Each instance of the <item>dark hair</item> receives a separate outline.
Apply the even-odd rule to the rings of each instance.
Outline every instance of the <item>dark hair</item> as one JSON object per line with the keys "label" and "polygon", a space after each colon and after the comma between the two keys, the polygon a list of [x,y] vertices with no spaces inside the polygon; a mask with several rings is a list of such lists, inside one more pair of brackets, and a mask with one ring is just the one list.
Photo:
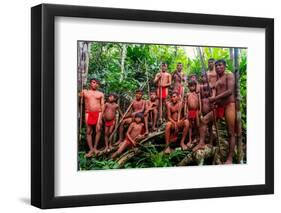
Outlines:
{"label": "dark hair", "polygon": [[135,92],[135,94],[138,93],[142,93],[143,95],[143,91],[141,89],[137,89]]}
{"label": "dark hair", "polygon": [[189,78],[190,78],[194,76],[197,78],[197,75],[195,74],[190,74]]}
{"label": "dark hair", "polygon": [[216,65],[219,63],[223,63],[225,67],[226,65],[226,61],[224,59],[220,59],[216,61],[215,64]]}
{"label": "dark hair", "polygon": [[188,86],[192,86],[195,85],[196,87],[197,83],[197,82],[193,80],[191,80],[188,82]]}
{"label": "dark hair", "polygon": [[150,94],[153,93],[157,93],[156,90],[152,90],[151,89]]}
{"label": "dark hair", "polygon": [[161,65],[166,64],[166,65],[169,64],[165,61],[164,60],[161,64]]}
{"label": "dark hair", "polygon": [[144,122],[144,114],[141,112],[139,112],[135,114],[135,118],[138,118],[136,117],[141,118],[141,121]]}
{"label": "dark hair", "polygon": [[172,97],[175,93],[178,97],[179,96],[179,92],[175,90],[172,92]]}
{"label": "dark hair", "polygon": [[111,93],[108,95],[108,99],[111,95],[112,96],[116,99],[114,100],[117,101],[119,97],[118,96],[116,93]]}
{"label": "dark hair", "polygon": [[96,81],[96,84],[97,82],[100,86],[100,81],[96,78],[90,78],[90,82],[89,80],[90,84],[92,81]]}
{"label": "dark hair", "polygon": [[215,59],[214,58],[210,58],[209,57],[208,62],[211,61],[215,61]]}
{"label": "dark hair", "polygon": [[178,62],[177,64],[182,64],[182,62]]}
{"label": "dark hair", "polygon": [[207,74],[206,73],[202,73],[201,76],[202,77],[207,77]]}

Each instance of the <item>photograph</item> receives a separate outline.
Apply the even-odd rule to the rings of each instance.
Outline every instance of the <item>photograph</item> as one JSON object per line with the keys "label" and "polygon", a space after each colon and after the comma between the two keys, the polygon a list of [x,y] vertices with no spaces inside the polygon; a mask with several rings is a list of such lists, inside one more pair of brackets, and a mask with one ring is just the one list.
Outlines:
{"label": "photograph", "polygon": [[41,209],[137,203],[187,200],[272,194],[274,191],[274,19],[240,14],[240,16],[221,14],[209,8],[205,13],[187,11],[153,9],[152,7],[144,9],[48,4],[41,4],[31,7],[31,162],[31,204]]}
{"label": "photograph", "polygon": [[93,41],[77,40],[77,99],[77,151],[78,171],[117,169],[172,167],[235,164],[247,164],[247,65],[247,47],[206,46],[169,44],[132,43],[105,41]]}

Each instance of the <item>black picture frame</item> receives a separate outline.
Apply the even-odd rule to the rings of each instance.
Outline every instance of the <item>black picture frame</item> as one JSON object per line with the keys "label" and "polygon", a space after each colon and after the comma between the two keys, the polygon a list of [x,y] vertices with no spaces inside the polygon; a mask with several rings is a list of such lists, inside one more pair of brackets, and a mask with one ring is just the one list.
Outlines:
{"label": "black picture frame", "polygon": [[[274,193],[274,19],[265,18],[244,17],[186,13],[155,11],[123,9],[119,9],[96,7],[43,4],[31,8],[31,122],[31,204],[43,209],[50,208],[71,207],[97,205],[131,203],[175,200],[237,196],[268,194]],[[207,25],[230,26],[258,28],[265,29],[266,38],[265,59],[265,95],[266,93],[265,101],[266,105],[265,110],[265,184],[254,185],[206,188],[153,191],[122,193],[100,194],[92,195],[64,196],[56,197],[54,194],[55,184],[54,157],[55,108],[54,61],[55,57],[54,34],[54,21],[57,16],[69,17],[92,18],[141,21]]]}

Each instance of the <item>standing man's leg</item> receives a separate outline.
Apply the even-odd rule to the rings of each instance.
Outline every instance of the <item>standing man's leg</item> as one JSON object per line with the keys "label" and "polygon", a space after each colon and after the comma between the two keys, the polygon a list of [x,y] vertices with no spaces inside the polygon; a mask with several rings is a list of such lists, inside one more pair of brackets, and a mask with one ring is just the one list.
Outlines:
{"label": "standing man's leg", "polygon": [[236,116],[235,103],[229,103],[225,108],[225,117],[228,129],[229,139],[229,152],[225,164],[232,164],[233,156],[234,151],[236,143],[235,140],[235,122]]}
{"label": "standing man's leg", "polygon": [[145,135],[148,135],[149,134],[148,121],[148,120],[150,113],[149,111],[145,116],[144,114],[145,128]]}
{"label": "standing man's leg", "polygon": [[100,140],[101,132],[101,123],[97,123],[96,126],[96,131],[95,140],[94,149],[94,153],[97,154],[99,152],[97,148]]}
{"label": "standing man's leg", "polygon": [[86,155],[86,157],[92,157],[92,153],[94,149],[92,141],[93,127],[90,125],[86,125],[87,127],[87,142],[89,149],[89,151]]}
{"label": "standing man's leg", "polygon": [[213,113],[212,111],[210,112],[203,117],[199,130],[200,137],[200,141],[199,141],[198,145],[196,145],[193,149],[194,152],[201,148],[205,145],[205,139],[208,127],[209,122],[213,121],[214,118]]}
{"label": "standing man's leg", "polygon": [[183,131],[182,138],[180,144],[181,148],[184,150],[188,149],[187,148],[187,147],[184,142],[185,142],[186,137],[189,129],[189,124],[190,126],[188,119],[184,119],[186,120],[182,121],[183,125]]}
{"label": "standing man's leg", "polygon": [[104,137],[105,143],[105,151],[107,152],[109,148],[109,129],[110,127],[105,126],[105,139]]}
{"label": "standing man's leg", "polygon": [[[113,125],[109,127],[109,136],[112,134],[115,128],[116,122],[116,120],[114,120],[114,124]],[[110,138],[112,139],[109,140],[109,149],[112,149],[113,141],[114,136]]]}
{"label": "standing man's leg", "polygon": [[155,131],[156,130],[156,126],[157,120],[158,110],[156,109],[154,109],[151,114],[152,114],[153,119],[152,130]]}

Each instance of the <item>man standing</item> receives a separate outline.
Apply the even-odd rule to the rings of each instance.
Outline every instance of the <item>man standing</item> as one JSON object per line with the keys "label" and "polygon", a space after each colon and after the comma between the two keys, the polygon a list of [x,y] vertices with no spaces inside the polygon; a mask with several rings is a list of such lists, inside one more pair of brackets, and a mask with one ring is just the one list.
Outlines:
{"label": "man standing", "polygon": [[182,71],[183,66],[181,62],[180,61],[177,65],[177,69],[174,72],[172,76],[172,79],[174,84],[173,91],[177,91],[182,98],[183,94],[183,82],[185,81],[185,77]]}
{"label": "man standing", "polygon": [[214,87],[217,80],[217,74],[215,68],[215,62],[214,58],[210,58],[209,60],[208,58],[208,68],[207,75],[210,87],[212,88]]}
{"label": "man standing", "polygon": [[156,74],[154,81],[157,85],[157,96],[159,97],[160,101],[160,108],[159,112],[160,116],[160,120],[162,121],[163,113],[163,105],[165,105],[166,99],[168,95],[168,90],[171,84],[171,74],[167,72],[168,68],[168,66],[166,62],[163,62],[161,65],[161,70],[160,72]]}
{"label": "man standing", "polygon": [[[98,151],[97,147],[100,140],[101,132],[102,119],[102,115],[104,110],[104,94],[101,92],[97,90],[100,84],[99,80],[92,78],[90,81],[90,89],[88,90],[83,90],[80,94],[80,96],[84,97],[85,101],[85,120],[87,128],[87,141],[90,151],[84,156],[88,157],[92,157],[93,155],[98,153]],[[94,127],[95,127],[95,142],[93,147],[93,144],[92,139]]]}
{"label": "man standing", "polygon": [[215,120],[214,115],[218,120],[224,117],[228,128],[229,142],[229,149],[227,159],[225,164],[231,164],[233,159],[233,155],[235,146],[235,121],[236,117],[235,98],[235,79],[233,73],[225,73],[226,64],[225,60],[222,59],[215,62],[215,68],[217,75],[218,79],[215,84],[212,97],[209,98],[210,103],[214,103],[216,105],[215,114],[212,112],[210,112],[203,117],[200,128],[200,141],[198,145],[192,150],[195,151],[203,147],[205,143],[205,138],[207,130],[208,123]]}

